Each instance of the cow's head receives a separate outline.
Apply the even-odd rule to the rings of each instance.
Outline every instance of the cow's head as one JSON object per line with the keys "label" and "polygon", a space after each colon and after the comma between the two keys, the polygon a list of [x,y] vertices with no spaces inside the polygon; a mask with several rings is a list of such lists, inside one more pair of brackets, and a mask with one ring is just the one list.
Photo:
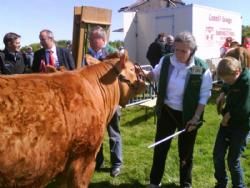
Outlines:
{"label": "cow's head", "polygon": [[225,56],[228,57],[233,57],[240,61],[243,68],[248,67],[246,68],[250,68],[250,52],[246,49],[242,47],[237,47],[235,48],[229,49],[229,50],[226,54]]}
{"label": "cow's head", "polygon": [[118,76],[120,91],[120,95],[121,95],[119,104],[124,107],[128,102],[129,100],[130,99],[139,94],[144,92],[146,88],[145,81],[143,78],[143,74],[142,70],[136,67],[128,58],[127,51],[123,52],[125,53],[120,53],[120,60],[118,64],[116,64],[118,70],[121,70],[118,72],[120,72]]}
{"label": "cow's head", "polygon": [[[114,78],[116,79],[118,78],[120,93],[120,98],[119,105],[123,106],[123,107],[127,104],[129,100],[138,94],[143,93],[141,92],[145,91],[146,87],[144,79],[142,79],[144,74],[143,74],[142,70],[133,64],[128,58],[127,51],[122,52],[124,53],[118,52],[111,54],[109,54],[103,61],[105,65],[111,66],[115,73]],[[85,60],[88,65],[93,65],[98,64],[102,61],[100,61],[94,58],[89,55],[86,55]],[[110,76],[109,79],[110,81]]]}

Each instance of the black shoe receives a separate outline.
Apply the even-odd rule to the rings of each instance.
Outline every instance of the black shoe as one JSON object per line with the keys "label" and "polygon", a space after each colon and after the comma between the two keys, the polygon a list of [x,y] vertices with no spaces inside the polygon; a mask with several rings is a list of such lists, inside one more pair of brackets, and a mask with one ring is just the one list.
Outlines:
{"label": "black shoe", "polygon": [[189,183],[185,183],[181,185],[181,188],[192,188],[191,184]]}
{"label": "black shoe", "polygon": [[146,187],[149,188],[160,188],[161,187],[161,183],[158,185],[150,184]]}
{"label": "black shoe", "polygon": [[227,185],[222,185],[224,184],[217,183],[214,188],[227,188]]}
{"label": "black shoe", "polygon": [[122,170],[118,167],[114,167],[116,168],[112,168],[110,174],[110,176],[114,177],[118,177],[116,176],[120,175],[121,171]]}

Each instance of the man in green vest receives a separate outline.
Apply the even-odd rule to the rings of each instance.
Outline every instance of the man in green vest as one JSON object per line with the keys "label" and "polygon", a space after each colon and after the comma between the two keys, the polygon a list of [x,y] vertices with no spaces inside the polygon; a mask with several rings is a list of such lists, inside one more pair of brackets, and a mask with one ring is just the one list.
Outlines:
{"label": "man in green vest", "polygon": [[[185,129],[186,131],[178,137],[178,145],[180,168],[180,188],[192,188],[192,179],[193,151],[198,127],[202,124],[204,108],[211,94],[212,82],[211,72],[205,62],[194,56],[197,46],[194,38],[190,32],[182,32],[175,37],[174,44],[174,53],[162,57],[159,62],[153,70],[147,73],[148,78],[157,82],[158,82],[157,113],[157,126],[155,140],[156,142],[164,138],[173,134],[177,130],[179,131]],[[166,158],[171,144],[171,139],[156,146],[154,150],[153,162],[150,175],[150,181],[149,188],[155,188],[160,187],[161,182],[164,172]]]}

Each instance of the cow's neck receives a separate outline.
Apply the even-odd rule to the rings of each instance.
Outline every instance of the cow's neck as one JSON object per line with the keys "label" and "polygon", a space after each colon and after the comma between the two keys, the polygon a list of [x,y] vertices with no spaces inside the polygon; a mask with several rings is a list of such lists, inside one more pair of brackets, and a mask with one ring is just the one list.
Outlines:
{"label": "cow's neck", "polygon": [[111,63],[106,63],[104,64],[107,69],[108,69],[107,73],[103,75],[100,79],[100,82],[103,90],[102,91],[103,98],[109,100],[104,100],[104,105],[105,109],[111,109],[111,110],[107,115],[107,123],[110,121],[113,116],[113,115],[119,104],[120,96],[120,92],[118,80],[118,74],[119,74],[118,70],[113,62],[109,62]]}
{"label": "cow's neck", "polygon": [[[119,104],[120,97],[120,93],[118,79],[118,71],[119,71],[116,67],[117,61],[111,61],[107,62],[103,62],[99,64],[93,65],[87,68],[87,72],[86,75],[91,75],[92,77],[91,83],[95,80],[100,89],[100,94],[102,98],[102,101],[96,101],[97,105],[100,105],[101,107],[105,112],[107,118],[107,122],[110,121],[113,115],[114,111]],[[90,74],[88,73],[93,72]]]}

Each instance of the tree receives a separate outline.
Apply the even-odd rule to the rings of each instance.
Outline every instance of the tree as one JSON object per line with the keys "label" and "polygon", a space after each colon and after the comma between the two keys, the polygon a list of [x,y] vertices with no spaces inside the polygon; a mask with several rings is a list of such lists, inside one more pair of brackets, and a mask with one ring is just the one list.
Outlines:
{"label": "tree", "polygon": [[109,44],[113,47],[117,49],[121,49],[119,48],[124,47],[124,42],[119,40],[114,40],[116,41],[110,41]]}
{"label": "tree", "polygon": [[242,29],[242,39],[244,39],[246,37],[250,37],[250,26],[244,26],[243,24]]}

